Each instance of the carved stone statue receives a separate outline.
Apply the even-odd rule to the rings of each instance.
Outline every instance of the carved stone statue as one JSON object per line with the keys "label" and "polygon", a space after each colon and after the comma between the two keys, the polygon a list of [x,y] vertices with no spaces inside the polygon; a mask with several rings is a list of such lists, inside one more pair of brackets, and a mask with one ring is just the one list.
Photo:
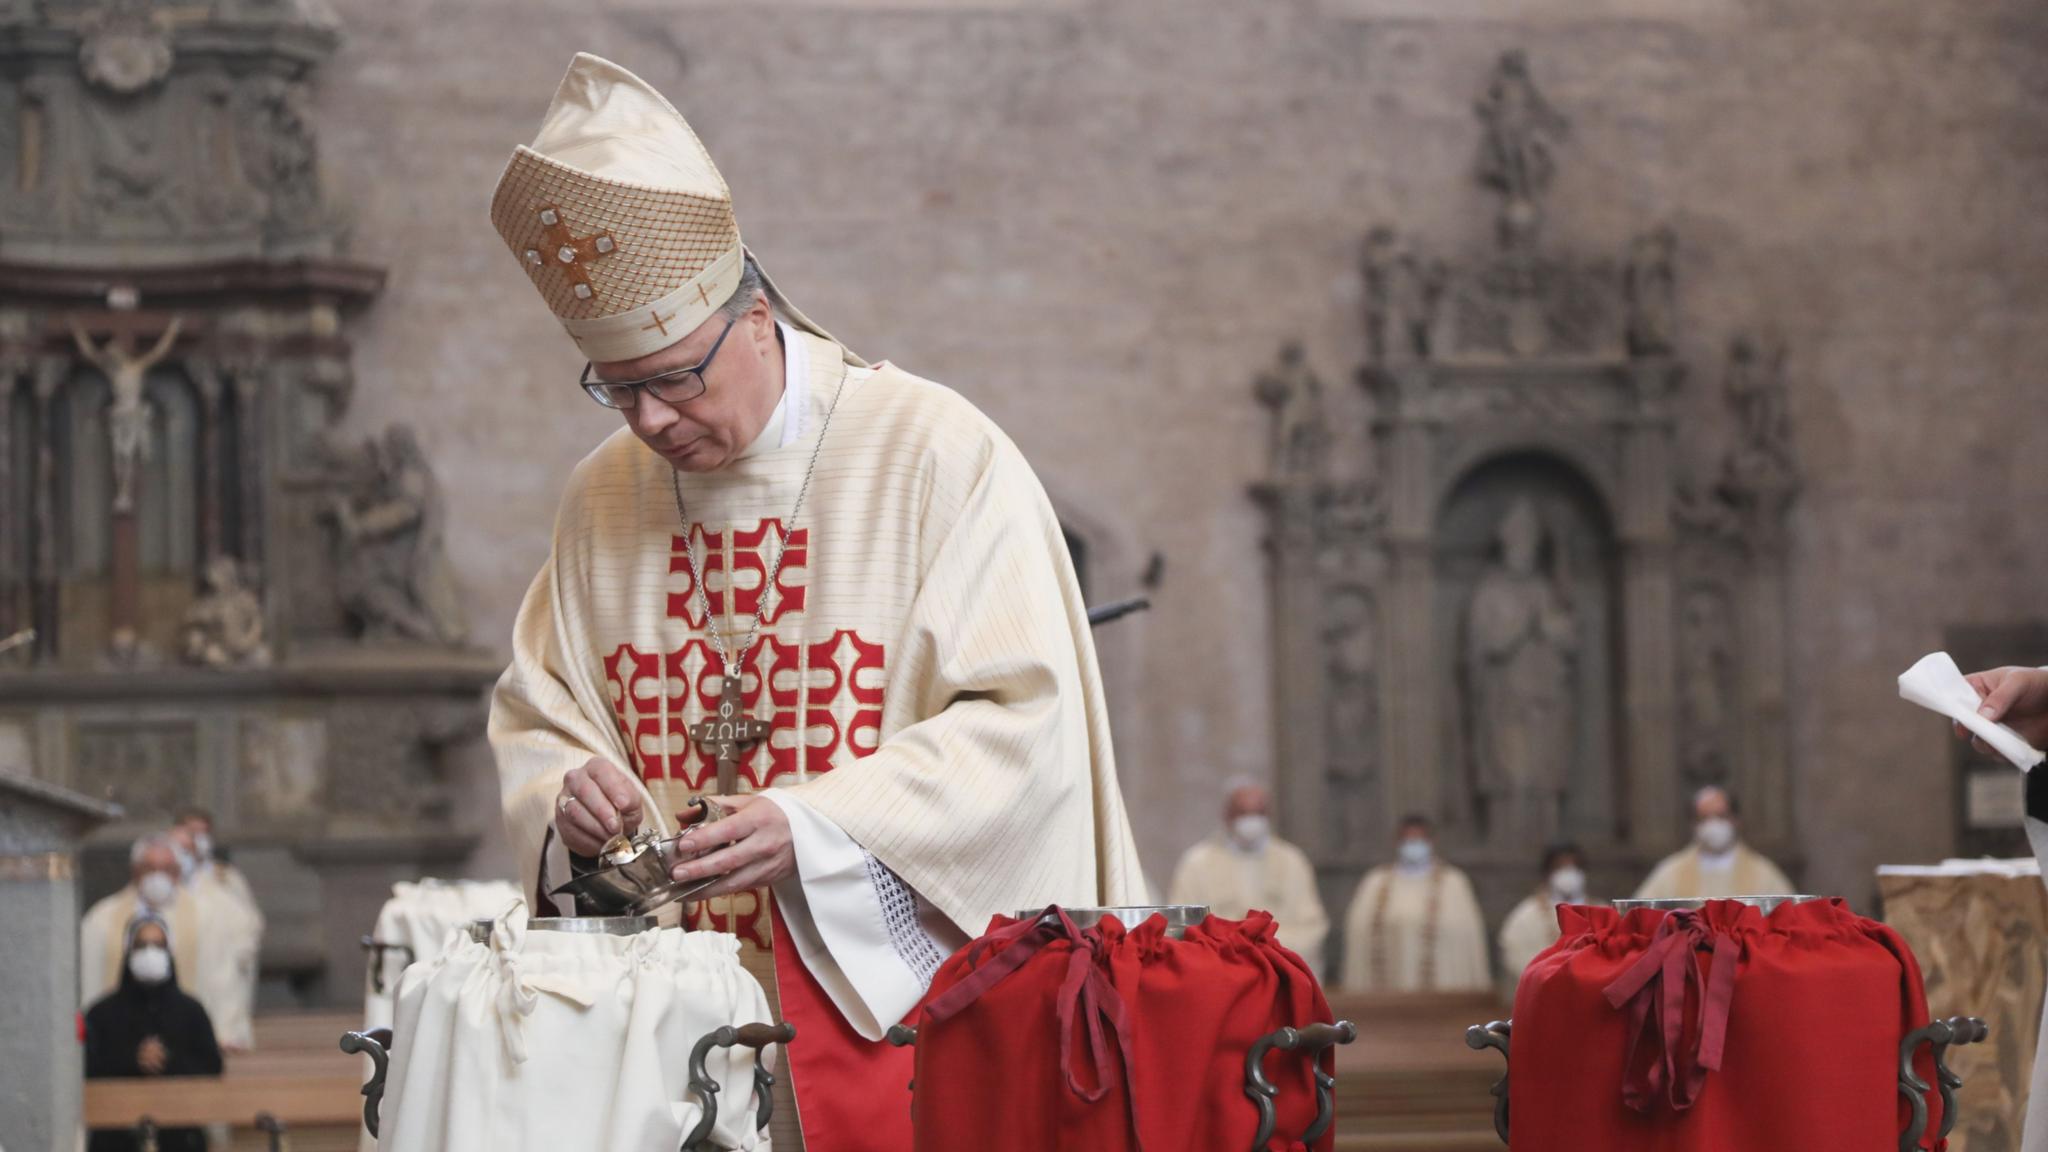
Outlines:
{"label": "carved stone statue", "polygon": [[112,452],[114,491],[112,510],[119,515],[134,511],[136,465],[149,456],[153,407],[144,396],[147,372],[167,356],[179,334],[183,321],[174,318],[154,346],[140,357],[133,355],[126,336],[113,336],[101,345],[94,345],[81,325],[74,321],[71,330],[80,355],[102,372],[112,386],[113,398],[107,410],[107,422]]}
{"label": "carved stone statue", "polygon": [[209,561],[205,574],[206,593],[191,605],[183,621],[182,654],[186,662],[213,668],[268,665],[271,654],[266,640],[263,608],[259,597],[242,582],[240,567],[233,558],[222,556]]}
{"label": "carved stone statue", "polygon": [[1466,613],[1465,661],[1478,788],[1487,799],[1494,832],[1516,831],[1536,842],[1555,835],[1576,742],[1580,625],[1559,583],[1541,568],[1545,530],[1533,503],[1518,498],[1497,526],[1501,558],[1481,576]]}
{"label": "carved stone statue", "polygon": [[1787,349],[1777,338],[1740,335],[1731,340],[1726,381],[1727,396],[1738,417],[1742,449],[1789,464],[1791,457],[1791,426],[1784,373]]}
{"label": "carved stone statue", "polygon": [[1568,122],[1547,101],[1533,83],[1525,53],[1518,50],[1503,54],[1485,95],[1475,109],[1484,127],[1478,173],[1482,183],[1503,193],[1504,201],[1496,227],[1501,249],[1513,254],[1531,251],[1542,220],[1541,200],[1555,171],[1550,144],[1568,133]]}
{"label": "carved stone statue", "polygon": [[1329,434],[1324,412],[1321,383],[1307,364],[1304,350],[1298,341],[1290,341],[1283,345],[1276,367],[1259,375],[1254,384],[1255,397],[1273,413],[1273,436],[1271,448],[1271,469],[1275,479],[1315,477],[1321,474],[1328,454]]}
{"label": "carved stone statue", "polygon": [[1632,241],[1624,274],[1624,292],[1627,310],[1625,334],[1627,350],[1631,356],[1648,357],[1669,355],[1674,351],[1676,324],[1675,274],[1674,269],[1676,238],[1670,227],[1661,227],[1638,236]]}
{"label": "carved stone statue", "polygon": [[445,553],[443,534],[445,506],[438,484],[412,430],[403,425],[391,425],[381,440],[367,439],[358,453],[362,481],[357,491],[334,498],[327,513],[335,528],[337,559],[336,585],[342,606],[369,640],[403,640],[459,646],[467,634]]}
{"label": "carved stone statue", "polygon": [[1725,782],[1727,774],[1725,739],[1728,711],[1728,692],[1732,673],[1731,626],[1723,599],[1710,588],[1695,588],[1684,596],[1680,626],[1679,686],[1681,707],[1680,769],[1693,787]]}
{"label": "carved stone statue", "polygon": [[1368,234],[1363,265],[1368,304],[1368,332],[1374,358],[1384,361],[1426,359],[1434,353],[1437,316],[1449,273],[1443,261],[1424,263],[1393,230],[1381,226]]}

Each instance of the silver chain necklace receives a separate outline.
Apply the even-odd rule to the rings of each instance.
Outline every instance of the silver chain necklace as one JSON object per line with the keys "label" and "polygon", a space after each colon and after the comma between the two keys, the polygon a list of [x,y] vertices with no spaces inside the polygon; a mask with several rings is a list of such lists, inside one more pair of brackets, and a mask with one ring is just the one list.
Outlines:
{"label": "silver chain necklace", "polygon": [[692,522],[687,510],[680,482],[680,472],[671,470],[672,490],[685,535],[685,556],[707,634],[720,660],[722,676],[727,683],[733,682],[732,668],[743,665],[756,640],[771,596],[776,595],[776,582],[786,554],[789,537],[803,504],[831,422],[842,395],[848,373],[843,370],[832,403],[828,408],[790,516],[780,525],[777,550],[762,586],[761,597],[745,639],[735,655],[728,652],[725,640],[711,614],[705,586],[697,560]]}

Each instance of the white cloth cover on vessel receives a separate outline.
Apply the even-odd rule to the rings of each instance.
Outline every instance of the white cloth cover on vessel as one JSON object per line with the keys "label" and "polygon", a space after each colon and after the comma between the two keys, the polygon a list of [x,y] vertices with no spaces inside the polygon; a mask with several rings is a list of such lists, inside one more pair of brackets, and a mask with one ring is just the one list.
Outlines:
{"label": "white cloth cover on vessel", "polygon": [[[762,986],[738,963],[738,942],[732,935],[665,928],[628,936],[529,930],[523,905],[498,918],[487,945],[457,936],[435,961],[408,968],[397,999],[393,1052],[381,1114],[381,1152],[641,1152],[676,1148],[702,1115],[701,1102],[689,1088],[688,1057],[697,1040],[719,1027],[771,1020]],[[720,1085],[718,1122],[711,1143],[721,1149],[768,1149],[767,1136],[754,1131],[753,1052],[714,1048],[706,1067]]]}

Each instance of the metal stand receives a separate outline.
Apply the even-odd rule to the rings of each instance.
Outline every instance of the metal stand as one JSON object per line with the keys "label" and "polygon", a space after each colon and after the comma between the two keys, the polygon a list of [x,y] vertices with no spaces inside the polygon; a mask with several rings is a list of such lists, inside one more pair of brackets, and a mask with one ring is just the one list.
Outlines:
{"label": "metal stand", "polygon": [[1900,1152],[1912,1152],[1919,1147],[1929,1122],[1926,1094],[1931,1086],[1918,1078],[1913,1066],[1915,1056],[1922,1044],[1931,1045],[1938,1089],[1943,1106],[1939,1137],[1945,1139],[1951,1132],[1957,1119],[1956,1092],[1964,1082],[1944,1062],[1949,1046],[1983,1042],[1988,1036],[1988,1026],[1981,1018],[1959,1016],[1936,1021],[1909,1034],[1901,1043],[1899,1061],[1900,1073],[1899,1090],[1911,1107],[1912,1121],[1900,1138]]}
{"label": "metal stand", "polygon": [[286,1124],[267,1112],[261,1112],[255,1118],[255,1128],[266,1134],[268,1142],[268,1152],[289,1152],[289,1143]]}
{"label": "metal stand", "polygon": [[[1930,1120],[1925,1094],[1932,1088],[1938,1088],[1943,1106],[1938,1138],[1947,1138],[1957,1122],[1956,1092],[1964,1082],[1944,1062],[1949,1047],[1982,1042],[1988,1037],[1988,1026],[1981,1018],[1953,1017],[1935,1022],[1906,1035],[1899,1048],[1899,1092],[1911,1109],[1911,1121],[1899,1137],[1898,1152],[1917,1152]],[[1512,1021],[1496,1021],[1466,1030],[1466,1045],[1476,1051],[1493,1048],[1508,1058]],[[1490,1092],[1495,1098],[1495,1129],[1504,1146],[1509,1144],[1509,1077],[1506,1071]],[[1914,1058],[1923,1045],[1931,1046],[1936,1070],[1936,1085],[1920,1079],[1913,1068]]]}
{"label": "metal stand", "polygon": [[381,996],[386,990],[385,964],[388,954],[394,952],[403,953],[405,963],[400,968],[409,967],[416,959],[416,952],[408,945],[382,942],[369,935],[364,935],[359,943],[368,956],[368,960],[372,990]]}
{"label": "metal stand", "polygon": [[744,1047],[755,1051],[754,1086],[758,1101],[755,1123],[756,1131],[766,1129],[773,1115],[772,1089],[776,1078],[767,1069],[764,1058],[765,1050],[771,1044],[788,1045],[797,1034],[793,1023],[777,1024],[755,1023],[737,1027],[723,1026],[706,1035],[694,1045],[689,1062],[691,1085],[703,1102],[703,1113],[698,1123],[683,1141],[680,1152],[696,1152],[710,1147],[707,1141],[718,1120],[717,1095],[721,1086],[708,1075],[705,1065],[712,1048]]}
{"label": "metal stand", "polygon": [[342,1051],[352,1054],[367,1054],[375,1066],[372,1078],[361,1088],[361,1095],[365,1097],[363,1112],[364,1126],[373,1138],[379,1136],[380,1108],[385,1089],[393,1034],[390,1028],[380,1028],[362,1032],[347,1032],[340,1038],[339,1046]]}
{"label": "metal stand", "polygon": [[[1509,1057],[1509,1046],[1512,1023],[1511,1021],[1493,1021],[1483,1026],[1475,1026],[1468,1029],[1465,1036],[1466,1045],[1476,1052],[1492,1047],[1501,1053],[1505,1065]],[[1509,1076],[1504,1066],[1503,1074],[1490,1091],[1496,1099],[1494,1121],[1495,1131],[1505,1147],[1509,1142]]]}
{"label": "metal stand", "polygon": [[1316,1087],[1317,1114],[1300,1138],[1302,1145],[1313,1145],[1334,1122],[1334,1076],[1323,1071],[1318,1063],[1322,1050],[1338,1045],[1348,1045],[1356,1040],[1358,1030],[1349,1020],[1332,1023],[1317,1023],[1298,1028],[1284,1027],[1256,1041],[1247,1053],[1245,1061],[1245,1092],[1257,1109],[1259,1119],[1251,1152],[1263,1152],[1273,1137],[1277,1123],[1276,1102],[1279,1089],[1265,1077],[1263,1060],[1274,1049],[1297,1052],[1310,1062]]}

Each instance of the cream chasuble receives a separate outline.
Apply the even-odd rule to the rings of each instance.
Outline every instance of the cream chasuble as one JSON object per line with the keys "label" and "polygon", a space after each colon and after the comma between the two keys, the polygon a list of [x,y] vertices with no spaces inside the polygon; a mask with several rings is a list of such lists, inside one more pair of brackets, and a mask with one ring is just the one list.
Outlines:
{"label": "cream chasuble", "polygon": [[[80,921],[80,1008],[87,1008],[118,986],[125,961],[126,935],[129,924],[143,907],[133,883],[93,904]],[[196,1000],[195,979],[203,960],[199,947],[199,907],[189,887],[181,886],[170,910],[157,912],[166,922],[179,986]]]}
{"label": "cream chasuble", "polygon": [[1705,854],[1694,844],[1664,859],[1636,891],[1635,899],[1722,899],[1736,896],[1792,894],[1795,890],[1790,880],[1773,862],[1739,843],[1729,852],[1716,855]]}
{"label": "cream chasuble", "polygon": [[1323,971],[1323,945],[1330,925],[1316,888],[1313,866],[1299,847],[1273,837],[1257,852],[1242,851],[1221,835],[1190,846],[1175,869],[1168,897],[1169,904],[1206,904],[1215,915],[1236,920],[1255,908],[1273,914],[1280,942],[1303,958],[1320,979]]}
{"label": "cream chasuble", "polygon": [[1522,972],[1535,957],[1556,942],[1560,934],[1556,916],[1556,904],[1546,886],[1517,903],[1504,921],[1498,935],[1502,980],[1511,993],[1518,983]]}
{"label": "cream chasuble", "polygon": [[1344,945],[1343,986],[1350,991],[1482,991],[1490,986],[1488,948],[1482,915],[1468,877],[1461,870],[1439,863],[1426,870],[1412,871],[1388,864],[1372,870],[1361,883],[1346,915]]}
{"label": "cream chasuble", "polygon": [[194,869],[183,889],[189,892],[197,913],[196,968],[179,970],[180,979],[188,991],[205,1007],[221,1047],[247,1050],[253,1048],[253,1008],[258,976],[258,963],[265,922],[244,877],[231,866],[210,861]]}
{"label": "cream chasuble", "polygon": [[[1061,531],[1042,489],[1013,443],[956,393],[888,366],[856,367],[836,344],[784,327],[806,367],[785,391],[782,419],[733,464],[712,474],[682,476],[711,616],[736,646],[762,602],[762,583],[830,405],[840,398],[759,635],[740,672],[747,711],[774,724],[768,741],[750,748],[738,771],[742,792],[773,788],[792,825],[801,882],[785,884],[783,914],[806,964],[857,1029],[886,1027],[912,1006],[944,949],[983,929],[991,915],[1050,903],[1113,904],[1143,899],[1139,867],[1116,779],[1091,637]],[[687,732],[714,710],[723,682],[690,579],[668,465],[621,428],[576,468],[558,513],[552,554],[529,591],[515,627],[513,660],[494,694],[490,729],[522,884],[531,885],[562,774],[595,756],[629,767],[645,784],[652,823],[667,832],[689,797],[715,788],[715,760]],[[749,949],[770,948],[770,915],[760,892],[691,905],[688,926],[734,932]],[[853,957],[884,952],[892,961],[876,967]]]}

